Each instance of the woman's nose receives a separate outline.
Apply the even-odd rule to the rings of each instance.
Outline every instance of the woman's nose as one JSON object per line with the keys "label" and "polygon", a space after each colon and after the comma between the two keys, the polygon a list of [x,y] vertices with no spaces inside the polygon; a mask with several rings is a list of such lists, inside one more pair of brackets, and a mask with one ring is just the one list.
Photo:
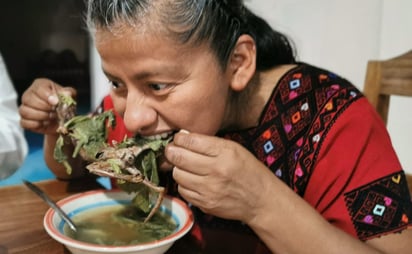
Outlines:
{"label": "woman's nose", "polygon": [[132,96],[128,96],[125,109],[123,118],[126,129],[131,132],[136,133],[141,133],[145,131],[150,131],[151,127],[155,125],[156,119],[157,114],[154,108],[147,104],[144,99],[138,99]]}

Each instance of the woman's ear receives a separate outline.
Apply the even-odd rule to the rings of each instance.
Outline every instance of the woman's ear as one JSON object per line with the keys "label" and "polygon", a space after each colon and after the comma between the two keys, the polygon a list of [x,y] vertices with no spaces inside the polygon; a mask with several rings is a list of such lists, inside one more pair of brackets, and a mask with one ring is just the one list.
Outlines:
{"label": "woman's ear", "polygon": [[256,45],[254,39],[249,35],[244,34],[239,37],[237,41],[230,59],[228,67],[229,75],[231,75],[231,88],[236,91],[240,91],[244,89],[252,78],[255,73],[256,69]]}

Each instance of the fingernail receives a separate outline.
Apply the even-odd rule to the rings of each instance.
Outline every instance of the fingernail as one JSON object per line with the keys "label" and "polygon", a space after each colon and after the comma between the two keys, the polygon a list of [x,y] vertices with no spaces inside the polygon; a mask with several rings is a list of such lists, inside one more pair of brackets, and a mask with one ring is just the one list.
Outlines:
{"label": "fingernail", "polygon": [[50,95],[48,98],[48,102],[52,105],[54,105],[58,104],[58,97],[54,95]]}
{"label": "fingernail", "polygon": [[187,134],[191,133],[190,132],[184,129],[182,129],[178,132],[182,133]]}

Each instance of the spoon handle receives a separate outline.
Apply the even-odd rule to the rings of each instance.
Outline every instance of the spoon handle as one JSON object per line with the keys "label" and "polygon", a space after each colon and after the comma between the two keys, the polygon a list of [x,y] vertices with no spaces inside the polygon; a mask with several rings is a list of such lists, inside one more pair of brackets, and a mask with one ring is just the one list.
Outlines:
{"label": "spoon handle", "polygon": [[23,181],[26,186],[40,197],[62,217],[73,231],[76,231],[76,227],[73,222],[61,208],[42,191],[42,190],[32,183],[26,180],[23,180]]}

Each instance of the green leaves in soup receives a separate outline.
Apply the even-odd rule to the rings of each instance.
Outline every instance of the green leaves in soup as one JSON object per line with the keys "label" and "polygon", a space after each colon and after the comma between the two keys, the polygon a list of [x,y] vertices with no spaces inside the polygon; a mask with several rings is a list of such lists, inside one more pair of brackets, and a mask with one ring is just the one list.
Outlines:
{"label": "green leaves in soup", "polygon": [[146,215],[139,210],[132,206],[120,205],[114,205],[105,207],[97,208],[82,212],[76,215],[72,218],[78,227],[77,232],[73,232],[65,223],[64,230],[64,234],[79,241],[102,245],[117,246],[131,245],[145,243],[161,239],[173,233],[177,227],[176,223],[172,220],[171,216],[158,210],[150,221],[144,223]]}

